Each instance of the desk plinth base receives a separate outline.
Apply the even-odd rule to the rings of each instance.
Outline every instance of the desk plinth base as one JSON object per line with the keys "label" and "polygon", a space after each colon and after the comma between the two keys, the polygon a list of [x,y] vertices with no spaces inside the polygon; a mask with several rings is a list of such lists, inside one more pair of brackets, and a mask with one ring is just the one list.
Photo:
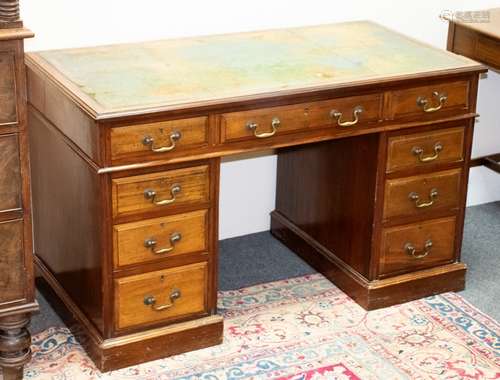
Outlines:
{"label": "desk plinth base", "polygon": [[35,256],[35,263],[39,272],[43,276],[43,280],[37,278],[37,286],[51,302],[54,296],[62,302],[63,310],[59,313],[76,338],[101,372],[106,372],[199,349],[221,344],[223,339],[223,317],[219,315],[213,315],[189,321],[177,323],[166,326],[112,338],[104,339],[98,330],[88,319],[73,301],[54,276],[41,260]]}
{"label": "desk plinth base", "polygon": [[359,274],[336,257],[318,242],[278,212],[274,211],[271,215],[271,233],[314,268],[325,276],[367,311],[390,306],[433,295],[446,292],[463,290],[465,286],[465,279],[466,265],[462,263],[455,263],[409,273],[379,280],[369,281]]}

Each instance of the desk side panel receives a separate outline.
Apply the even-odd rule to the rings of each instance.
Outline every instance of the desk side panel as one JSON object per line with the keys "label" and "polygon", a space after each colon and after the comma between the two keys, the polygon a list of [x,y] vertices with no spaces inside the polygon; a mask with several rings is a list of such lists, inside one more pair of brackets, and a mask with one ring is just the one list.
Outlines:
{"label": "desk side panel", "polygon": [[103,212],[100,202],[101,186],[101,179],[94,169],[67,144],[60,134],[43,116],[30,106],[29,110],[30,138],[32,161],[33,216],[35,253],[45,265],[84,315],[102,332],[103,328],[103,291],[101,254],[102,250],[101,233],[101,216]]}
{"label": "desk side panel", "polygon": [[276,210],[306,234],[347,265],[368,279],[374,215],[378,146],[378,134],[366,135],[279,150],[278,162]]}

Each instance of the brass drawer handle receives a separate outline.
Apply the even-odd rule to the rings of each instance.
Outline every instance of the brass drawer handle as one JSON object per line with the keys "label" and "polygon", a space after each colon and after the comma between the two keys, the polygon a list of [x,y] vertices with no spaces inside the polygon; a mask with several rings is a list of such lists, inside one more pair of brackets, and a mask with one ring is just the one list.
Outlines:
{"label": "brass drawer handle", "polygon": [[358,123],[359,121],[359,116],[364,110],[362,106],[356,106],[353,110],[353,120],[351,121],[342,121],[342,116],[343,116],[342,112],[341,112],[337,110],[331,110],[330,115],[330,117],[335,119],[337,120],[337,124],[342,127],[347,127],[352,126]]}
{"label": "brass drawer handle", "polygon": [[179,242],[180,241],[182,236],[180,233],[176,232],[170,235],[170,242],[171,246],[166,248],[155,250],[155,246],[157,245],[157,241],[153,238],[146,239],[144,242],[144,246],[147,248],[150,248],[153,254],[158,255],[168,253],[174,250],[175,248],[175,243]]}
{"label": "brass drawer handle", "polygon": [[169,134],[170,145],[156,148],[154,146],[154,138],[150,136],[145,136],[143,140],[143,144],[150,147],[150,150],[156,153],[160,153],[167,152],[173,150],[176,146],[176,141],[180,140],[182,136],[180,132],[179,131],[175,131]]}
{"label": "brass drawer handle", "polygon": [[411,149],[412,153],[417,157],[419,161],[424,163],[426,162],[430,162],[436,160],[439,156],[440,152],[443,150],[443,146],[440,142],[436,142],[434,146],[434,154],[429,156],[424,156],[424,149],[416,146]]}
{"label": "brass drawer handle", "polygon": [[253,131],[254,136],[258,138],[266,138],[274,136],[277,132],[277,128],[279,127],[281,123],[279,119],[280,118],[274,117],[272,120],[271,124],[271,128],[272,128],[271,132],[267,132],[257,133],[257,129],[259,124],[254,122],[248,122],[246,125],[247,128]]}
{"label": "brass drawer handle", "polygon": [[430,239],[425,242],[424,249],[422,253],[419,253],[413,245],[414,244],[407,242],[404,246],[406,253],[416,259],[421,259],[427,257],[430,252],[434,243]]}
{"label": "brass drawer handle", "polygon": [[438,192],[436,188],[432,188],[429,194],[429,201],[427,202],[421,202],[419,196],[417,192],[410,192],[408,196],[410,200],[415,202],[415,206],[418,208],[424,208],[429,207],[433,205],[435,201],[435,199],[438,195]]}
{"label": "brass drawer handle", "polygon": [[428,99],[424,97],[418,97],[417,100],[417,105],[421,108],[422,108],[424,112],[430,113],[435,112],[441,109],[444,105],[448,98],[446,94],[444,93],[439,93],[435,90],[432,94],[434,98],[438,101],[438,105],[434,107],[431,105],[429,105],[430,103]]}
{"label": "brass drawer handle", "polygon": [[151,200],[152,203],[156,205],[166,205],[174,203],[176,200],[176,195],[181,192],[181,187],[179,184],[175,184],[170,188],[171,198],[158,201],[156,199],[157,194],[155,190],[149,189],[145,190],[144,193],[144,197],[147,199]]}
{"label": "brass drawer handle", "polygon": [[166,304],[162,305],[156,305],[156,298],[153,296],[146,296],[144,299],[144,304],[147,306],[151,306],[152,309],[156,311],[162,311],[170,308],[174,306],[174,302],[181,297],[181,291],[178,289],[173,289],[170,294],[169,299],[170,302]]}

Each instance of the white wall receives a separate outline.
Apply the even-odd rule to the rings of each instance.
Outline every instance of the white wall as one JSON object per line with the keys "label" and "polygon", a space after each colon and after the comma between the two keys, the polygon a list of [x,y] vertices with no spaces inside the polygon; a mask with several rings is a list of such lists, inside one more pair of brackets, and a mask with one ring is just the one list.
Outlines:
{"label": "white wall", "polygon": [[[193,35],[198,35],[335,22],[364,19],[371,19],[418,39],[442,48],[446,46],[447,24],[437,17],[445,10],[467,10],[500,7],[500,1],[474,0],[421,0],[412,2],[399,0],[361,0],[339,1],[312,0],[304,1],[276,0],[254,0],[246,2],[223,0],[202,1],[128,0],[21,0],[21,9],[25,25],[36,33],[36,37],[26,43],[26,50],[36,50],[96,45]],[[261,155],[243,160],[230,159],[223,162],[221,177],[220,226],[220,237],[225,238],[265,230],[269,227],[269,212],[274,208],[276,157],[272,155]],[[499,114],[500,74],[491,73],[480,83],[479,110],[481,117],[476,128],[473,156],[478,156],[500,151],[500,119]],[[476,204],[500,200],[500,176],[480,167],[471,171],[468,204]]]}

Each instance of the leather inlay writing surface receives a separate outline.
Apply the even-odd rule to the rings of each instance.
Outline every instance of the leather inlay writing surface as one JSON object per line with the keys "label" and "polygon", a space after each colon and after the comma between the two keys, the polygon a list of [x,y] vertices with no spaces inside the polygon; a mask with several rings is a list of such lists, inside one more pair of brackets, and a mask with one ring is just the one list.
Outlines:
{"label": "leather inlay writing surface", "polygon": [[49,51],[36,53],[106,111],[134,109],[178,104],[260,94],[281,90],[289,90],[424,73],[478,65],[471,60],[418,42],[370,22],[351,22],[340,24],[319,26],[160,41],[144,43]]}
{"label": "leather inlay writing surface", "polygon": [[0,52],[0,124],[16,122],[17,120],[16,106],[15,85],[14,58],[12,54],[4,52]]}
{"label": "leather inlay writing surface", "polygon": [[21,207],[21,187],[20,162],[18,148],[18,140],[16,134],[11,134],[9,135],[0,136],[0,212],[5,210],[20,209]]}
{"label": "leather inlay writing surface", "polygon": [[0,273],[3,273],[0,277],[0,303],[14,301],[23,298],[24,290],[24,284],[23,255],[23,247],[22,243],[23,239],[23,222],[20,220],[6,222],[0,223]]}

